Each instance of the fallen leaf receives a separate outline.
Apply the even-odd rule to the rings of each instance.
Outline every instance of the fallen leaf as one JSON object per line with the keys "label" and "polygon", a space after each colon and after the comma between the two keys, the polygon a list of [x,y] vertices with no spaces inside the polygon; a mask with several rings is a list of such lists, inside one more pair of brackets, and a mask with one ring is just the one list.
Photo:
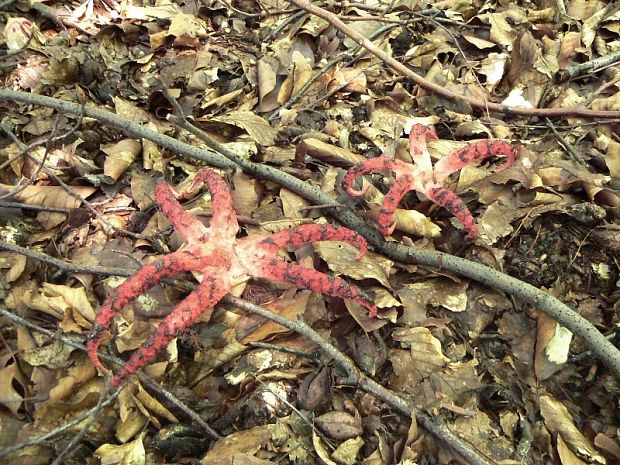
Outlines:
{"label": "fallen leaf", "polygon": [[101,459],[101,465],[146,465],[146,455],[143,440],[143,435],[140,435],[137,439],[131,442],[121,445],[104,444],[97,449],[94,454]]}
{"label": "fallen leaf", "polygon": [[547,394],[540,397],[540,411],[545,421],[546,427],[553,433],[560,435],[563,441],[568,445],[570,449],[589,458],[589,459],[602,464],[606,462],[603,456],[598,453],[590,442],[575,425],[573,419],[565,405]]}
{"label": "fallen leaf", "polygon": [[318,428],[322,430],[326,435],[336,440],[344,440],[356,437],[362,434],[363,430],[360,415],[354,416],[346,412],[338,411],[332,411],[315,418],[314,422]]}
{"label": "fallen leaf", "polygon": [[133,139],[124,139],[110,146],[101,149],[107,156],[104,162],[104,174],[111,179],[112,183],[118,180],[119,178],[133,162],[140,153],[142,149],[141,143],[137,140]]}

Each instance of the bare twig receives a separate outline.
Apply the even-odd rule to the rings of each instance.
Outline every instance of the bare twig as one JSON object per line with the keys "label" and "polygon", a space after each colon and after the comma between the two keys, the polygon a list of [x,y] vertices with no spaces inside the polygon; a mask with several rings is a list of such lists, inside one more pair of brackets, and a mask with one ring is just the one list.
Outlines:
{"label": "bare twig", "polygon": [[568,67],[560,72],[560,78],[562,81],[577,78],[587,74],[599,71],[606,68],[617,64],[620,60],[620,50],[616,51],[581,64]]}
{"label": "bare twig", "polygon": [[587,167],[588,165],[582,156],[574,149],[570,143],[566,141],[564,137],[559,133],[553,123],[549,118],[545,118],[547,125],[553,133],[557,141],[564,149],[569,156],[575,161],[582,165]]}
{"label": "bare twig", "polygon": [[50,212],[55,212],[69,214],[72,210],[68,208],[56,207],[52,207],[41,205],[34,205],[18,202],[14,202],[0,201],[0,207],[7,208],[17,208],[30,210]]}

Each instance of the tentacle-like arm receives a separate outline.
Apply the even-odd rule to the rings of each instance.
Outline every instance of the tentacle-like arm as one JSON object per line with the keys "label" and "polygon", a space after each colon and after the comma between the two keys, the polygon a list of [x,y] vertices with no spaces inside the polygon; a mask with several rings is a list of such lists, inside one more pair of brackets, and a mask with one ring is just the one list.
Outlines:
{"label": "tentacle-like arm", "polygon": [[179,250],[143,267],[116,288],[112,290],[100,308],[88,337],[87,350],[89,356],[97,368],[104,372],[108,371],[100,362],[97,353],[101,340],[103,330],[108,328],[114,318],[123,307],[140,295],[146,292],[165,278],[170,277],[191,269],[195,266],[194,256],[185,251]]}
{"label": "tentacle-like arm", "polygon": [[304,224],[293,229],[281,231],[259,239],[250,238],[249,241],[255,241],[257,251],[267,247],[274,256],[280,249],[296,247],[318,241],[340,241],[352,243],[359,249],[357,259],[363,257],[367,250],[367,242],[361,235],[347,228],[325,224]]}
{"label": "tentacle-like arm", "polygon": [[184,331],[191,325],[204,313],[211,310],[219,300],[228,293],[229,288],[213,276],[206,276],[196,289],[174,308],[172,312],[163,320],[156,330],[140,348],[133,352],[129,360],[125,365],[112,379],[111,385],[116,388],[126,379],[142,367],[152,362],[160,351],[166,348],[170,341]]}
{"label": "tentacle-like arm", "polygon": [[378,230],[385,235],[390,235],[394,231],[396,224],[392,219],[393,215],[401,200],[408,191],[412,190],[413,179],[408,175],[397,175],[397,177],[384,199],[381,206],[377,220]]}
{"label": "tentacle-like arm", "polygon": [[435,182],[442,183],[451,173],[455,172],[468,165],[473,164],[493,156],[503,156],[507,158],[505,163],[498,169],[498,172],[507,169],[514,163],[515,155],[515,149],[508,143],[501,140],[481,140],[472,143],[444,157],[436,163],[434,168],[435,178]]}
{"label": "tentacle-like arm", "polygon": [[326,274],[310,268],[306,268],[294,263],[288,263],[276,258],[270,260],[266,260],[258,265],[259,271],[253,276],[260,277],[266,277],[281,282],[289,283],[301,289],[306,289],[336,297],[348,299],[358,303],[368,309],[370,317],[376,317],[378,310],[373,301],[368,298],[359,288],[338,277]]}
{"label": "tentacle-like arm", "polygon": [[478,235],[477,227],[474,219],[471,213],[467,207],[457,194],[443,187],[438,187],[427,190],[426,194],[430,200],[443,207],[447,210],[462,223],[465,229],[468,233],[467,237],[473,241]]}
{"label": "tentacle-like arm", "polygon": [[431,157],[426,144],[426,140],[437,140],[437,136],[434,130],[422,124],[414,124],[411,129],[409,136],[409,144],[410,154],[414,163],[422,173],[431,173],[433,169]]}
{"label": "tentacle-like arm", "polygon": [[359,176],[373,172],[393,171],[397,166],[396,162],[393,158],[383,157],[377,157],[366,160],[355,165],[348,170],[343,179],[343,187],[348,194],[352,196],[359,196],[364,195],[367,189],[357,190],[353,188],[353,184]]}
{"label": "tentacle-like arm", "polygon": [[234,238],[239,229],[236,216],[229,213],[234,210],[232,197],[230,193],[230,189],[223,178],[210,169],[203,169],[196,176],[192,183],[191,190],[204,182],[211,194],[213,215],[211,220],[210,231],[197,219],[184,210],[176,198],[185,198],[187,193],[183,192],[177,195],[172,190],[166,183],[162,182],[157,185],[155,191],[155,198],[165,216],[187,241],[196,240],[206,241],[212,231],[222,237]]}

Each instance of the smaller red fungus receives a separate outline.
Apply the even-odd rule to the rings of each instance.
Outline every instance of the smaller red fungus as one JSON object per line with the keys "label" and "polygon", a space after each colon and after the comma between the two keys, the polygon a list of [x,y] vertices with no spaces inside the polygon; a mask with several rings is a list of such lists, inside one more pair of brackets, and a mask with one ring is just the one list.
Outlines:
{"label": "smaller red fungus", "polygon": [[355,165],[349,169],[344,178],[343,185],[346,192],[353,196],[362,196],[366,191],[354,190],[353,185],[355,179],[364,174],[377,171],[392,171],[395,175],[395,181],[384,199],[377,219],[378,229],[385,236],[392,233],[396,225],[391,219],[399,203],[406,193],[413,190],[424,194],[433,202],[445,208],[464,224],[469,239],[474,239],[479,235],[473,216],[461,199],[453,192],[443,186],[445,179],[451,174],[466,166],[495,155],[507,157],[506,163],[497,171],[503,171],[513,164],[516,153],[509,143],[499,140],[483,140],[474,142],[461,149],[451,153],[441,159],[433,166],[426,143],[426,139],[437,139],[436,131],[421,124],[414,124],[409,135],[409,147],[413,163],[408,163],[385,156],[369,159]]}

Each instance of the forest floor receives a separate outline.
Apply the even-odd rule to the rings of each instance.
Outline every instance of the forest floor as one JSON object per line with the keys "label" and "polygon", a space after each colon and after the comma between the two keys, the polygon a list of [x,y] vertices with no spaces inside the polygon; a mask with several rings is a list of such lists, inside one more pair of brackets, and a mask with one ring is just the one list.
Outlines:
{"label": "forest floor", "polygon": [[[370,1],[361,3],[264,0],[142,1],[89,0],[80,2],[3,2],[1,19],[0,163],[0,463],[18,464],[339,464],[620,464],[620,4],[592,1],[520,3]],[[318,223],[348,226],[367,239],[370,251],[361,259],[352,245],[327,239],[283,250],[279,259],[340,278],[370,297],[379,310],[375,319],[357,302],[304,289],[298,276],[285,285],[262,274],[227,287],[234,296],[201,309],[198,321],[171,341],[154,361],[112,389],[84,350],[99,308],[129,274],[178,248],[187,240],[170,226],[153,191],[162,178],[179,193],[206,164],[216,169],[230,188],[240,230],[236,242]],[[203,280],[220,285],[228,269],[218,272],[175,275],[148,291],[140,286],[103,334],[100,357],[113,371],[142,347],[155,326]],[[364,194],[353,198],[341,184],[349,167],[380,156],[407,162],[415,176],[392,218],[396,229],[384,238],[375,229],[403,172],[388,169],[363,173]],[[206,226],[219,213],[205,188],[183,203],[183,209]],[[479,139],[478,148],[514,148],[515,160],[466,151]],[[408,141],[407,135],[416,124],[434,128],[438,137]],[[463,202],[452,208],[431,195],[433,186]]]}

